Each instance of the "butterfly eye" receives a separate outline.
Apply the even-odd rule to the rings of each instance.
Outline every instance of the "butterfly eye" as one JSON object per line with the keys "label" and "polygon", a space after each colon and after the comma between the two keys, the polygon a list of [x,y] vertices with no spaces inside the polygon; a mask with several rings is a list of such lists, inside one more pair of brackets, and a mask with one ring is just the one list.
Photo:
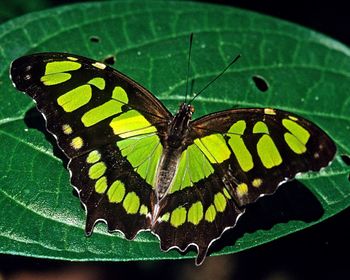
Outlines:
{"label": "butterfly eye", "polygon": [[191,113],[194,113],[195,112],[195,108],[193,106],[189,105],[189,109]]}

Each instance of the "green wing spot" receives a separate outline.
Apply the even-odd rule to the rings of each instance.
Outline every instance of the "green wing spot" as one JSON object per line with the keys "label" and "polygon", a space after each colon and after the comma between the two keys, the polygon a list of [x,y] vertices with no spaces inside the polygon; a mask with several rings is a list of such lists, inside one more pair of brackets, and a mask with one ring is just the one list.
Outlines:
{"label": "green wing spot", "polygon": [[224,211],[226,207],[226,199],[224,195],[220,192],[219,191],[216,195],[215,193],[214,199],[214,203],[215,207],[218,212],[224,212]]}
{"label": "green wing spot", "polygon": [[123,140],[117,142],[117,145],[121,152],[124,157],[126,157],[135,170],[146,182],[152,186],[154,186],[155,175],[158,164],[162,154],[163,149],[158,136],[156,135],[147,135],[145,136],[133,137]]}
{"label": "green wing spot", "polygon": [[232,125],[228,131],[228,133],[236,134],[241,135],[243,135],[246,128],[246,122],[244,120],[240,120],[238,121]]}
{"label": "green wing spot", "polygon": [[148,212],[148,207],[142,204],[140,208],[139,213],[141,215],[147,215],[149,211]]}
{"label": "green wing spot", "polygon": [[90,179],[97,179],[101,177],[105,173],[106,169],[106,165],[102,162],[98,162],[91,166],[88,173]]}
{"label": "green wing spot", "polygon": [[152,126],[145,117],[135,110],[130,110],[113,119],[110,124],[113,130],[114,134],[122,138],[126,138],[143,134],[149,134],[147,133],[157,132],[156,127]]}
{"label": "green wing spot", "polygon": [[233,124],[228,131],[228,135],[229,139],[228,142],[240,166],[244,172],[251,170],[254,166],[253,160],[252,156],[244,143],[244,142],[241,136],[243,135],[246,128],[246,123],[244,120],[240,120]]}
{"label": "green wing spot", "polygon": [[259,121],[254,125],[253,129],[253,133],[260,133],[269,134],[269,131],[267,126],[264,122],[260,121]]}
{"label": "green wing spot", "polygon": [[228,141],[229,144],[240,166],[244,172],[246,172],[250,170],[254,167],[253,159],[251,154],[244,143],[244,142],[240,135],[228,135],[230,139]]}
{"label": "green wing spot", "polygon": [[282,159],[280,154],[277,148],[272,139],[269,135],[265,134],[259,140],[257,144],[257,151],[261,161],[265,167],[269,169],[282,163]]}
{"label": "green wing spot", "polygon": [[310,137],[310,133],[304,128],[296,122],[292,120],[288,119],[283,119],[282,122],[283,126],[289,130],[301,143],[305,145],[308,141]]}
{"label": "green wing spot", "polygon": [[229,158],[231,153],[226,144],[224,137],[220,134],[213,134],[199,139],[195,139],[194,142],[198,147],[205,155],[209,160],[212,163],[221,163]]}
{"label": "green wing spot", "polygon": [[77,62],[69,61],[54,61],[46,64],[45,72],[45,76],[46,75],[65,72],[77,70],[81,68],[81,64]]}
{"label": "green wing spot", "polygon": [[67,73],[54,73],[56,74],[52,74],[46,75],[41,77],[40,80],[43,84],[47,86],[56,85],[64,82],[70,79],[71,78],[71,74]]}
{"label": "green wing spot", "polygon": [[77,109],[83,106],[89,102],[92,96],[92,92],[91,87],[90,85],[82,85],[58,97],[57,102],[66,112],[72,112]]}
{"label": "green wing spot", "polygon": [[111,203],[120,203],[123,199],[125,195],[125,187],[123,183],[121,181],[117,180],[115,181],[114,181],[108,190],[107,193],[108,198]]}
{"label": "green wing spot", "polygon": [[205,220],[209,222],[213,222],[215,220],[216,214],[216,210],[213,204],[211,204],[208,208],[205,213]]}
{"label": "green wing spot", "polygon": [[128,102],[128,98],[127,94],[123,88],[119,86],[116,86],[113,91],[112,94],[112,98],[121,102],[125,104],[129,103]]}
{"label": "green wing spot", "polygon": [[135,214],[138,212],[140,205],[140,200],[136,193],[134,192],[129,192],[124,199],[123,204],[123,206],[125,210],[128,214]]}
{"label": "green wing spot", "polygon": [[102,90],[105,88],[105,81],[104,79],[100,77],[98,77],[91,79],[88,83],[88,84],[93,85],[99,89]]}
{"label": "green wing spot", "polygon": [[297,154],[301,154],[305,152],[306,152],[307,149],[305,145],[302,143],[300,141],[296,136],[288,132],[284,134],[284,138],[287,144],[290,148],[291,150]]}
{"label": "green wing spot", "polygon": [[169,212],[165,213],[165,214],[161,216],[160,220],[164,222],[168,222],[170,217],[170,213]]}
{"label": "green wing spot", "polygon": [[226,198],[231,199],[232,197],[231,196],[225,187],[223,188],[223,192]]}
{"label": "green wing spot", "polygon": [[86,160],[87,163],[92,164],[97,162],[100,161],[101,157],[101,154],[96,150],[91,151],[88,155],[88,156]]}
{"label": "green wing spot", "polygon": [[81,120],[85,127],[89,127],[94,125],[99,122],[103,121],[105,119],[122,112],[122,108],[123,104],[118,101],[114,100],[110,100],[88,111],[82,116]]}
{"label": "green wing spot", "polygon": [[[112,99],[88,111],[83,115],[81,120],[85,127],[89,127],[95,124],[104,120],[105,119],[122,112],[122,106],[129,101],[128,100],[126,93],[121,87],[115,87],[112,93]],[[95,78],[89,81],[89,83],[95,80],[95,84],[103,83],[97,79],[102,79],[104,84],[105,83],[104,79],[100,78]],[[114,124],[117,125],[119,124]]]}
{"label": "green wing spot", "polygon": [[203,206],[201,202],[200,201],[196,201],[198,202],[193,203],[191,207],[189,208],[188,213],[188,222],[189,222],[195,225],[199,224],[199,223],[203,218],[204,213],[203,212]]}
{"label": "green wing spot", "polygon": [[172,211],[170,219],[170,224],[175,227],[177,228],[178,227],[185,223],[186,219],[186,210],[184,207],[180,206],[181,207],[178,207],[174,210]]}
{"label": "green wing spot", "polygon": [[206,178],[215,171],[212,166],[206,157],[201,151],[196,144],[192,144],[182,153],[177,170],[173,180],[172,186],[169,192],[170,193],[189,187],[200,180]]}
{"label": "green wing spot", "polygon": [[182,154],[180,158],[176,173],[173,180],[173,184],[169,192],[170,193],[180,190],[185,187],[187,186],[191,186],[191,179],[189,175],[188,169],[187,156],[187,150],[185,150]]}
{"label": "green wing spot", "polygon": [[107,185],[107,178],[104,176],[100,178],[96,181],[95,186],[95,188],[96,192],[102,194],[106,191],[108,186]]}

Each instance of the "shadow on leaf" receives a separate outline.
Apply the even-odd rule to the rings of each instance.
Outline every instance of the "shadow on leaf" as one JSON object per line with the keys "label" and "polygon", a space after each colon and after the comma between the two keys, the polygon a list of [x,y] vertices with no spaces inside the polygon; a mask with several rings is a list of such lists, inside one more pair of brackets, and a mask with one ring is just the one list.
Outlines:
{"label": "shadow on leaf", "polygon": [[46,130],[46,127],[45,120],[43,117],[35,107],[33,107],[26,112],[24,119],[24,121],[27,126],[32,129],[36,129],[41,132],[45,135],[45,139],[51,143],[53,151],[54,156],[62,160],[63,165],[65,169],[67,169],[67,165],[69,160],[58,146],[57,142],[53,135]]}
{"label": "shadow on leaf", "polygon": [[[321,204],[310,190],[304,186],[299,180],[293,180],[283,185],[275,194],[261,198],[256,202],[250,205],[246,209],[246,211],[238,221],[236,227],[225,232],[221,238],[222,239],[217,240],[209,250],[209,253],[217,252],[223,249],[227,246],[235,246],[236,241],[241,238],[245,233],[253,233],[259,230],[269,231],[275,225],[292,221],[302,221],[306,223],[310,223],[318,220],[323,215],[324,211]],[[261,238],[264,239],[264,232],[261,233]],[[265,238],[270,238],[267,233]],[[288,231],[292,233],[293,229]]]}

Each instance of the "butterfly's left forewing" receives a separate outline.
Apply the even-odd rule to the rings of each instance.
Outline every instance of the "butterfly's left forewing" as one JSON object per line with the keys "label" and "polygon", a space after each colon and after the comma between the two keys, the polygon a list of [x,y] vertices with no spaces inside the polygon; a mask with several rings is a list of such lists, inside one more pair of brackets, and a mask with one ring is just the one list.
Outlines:
{"label": "butterfly's left forewing", "polygon": [[[335,155],[336,147],[334,143],[325,132],[311,122],[291,113],[279,110],[253,108],[255,109],[246,109],[230,110],[209,115],[197,120],[192,123],[193,138],[198,138],[203,152],[209,151],[227,155],[225,160],[218,159],[213,165],[216,171],[226,183],[227,189],[234,197],[239,206],[254,202],[261,195],[274,193],[277,188],[281,183],[294,178],[296,174],[309,171],[318,171],[329,164]],[[226,145],[220,146],[219,139],[224,139]]]}
{"label": "butterfly's left forewing", "polygon": [[11,68],[11,77],[17,89],[25,92],[35,100],[38,108],[46,120],[47,129],[55,136],[60,147],[70,159],[68,167],[71,173],[71,182],[78,191],[81,200],[87,211],[86,233],[90,234],[97,220],[105,220],[110,231],[120,230],[131,240],[139,230],[149,228],[150,213],[154,199],[153,183],[156,167],[162,152],[160,137],[171,115],[163,105],[148,91],[129,78],[102,63],[75,55],[60,53],[44,53],[21,57],[13,62]]}

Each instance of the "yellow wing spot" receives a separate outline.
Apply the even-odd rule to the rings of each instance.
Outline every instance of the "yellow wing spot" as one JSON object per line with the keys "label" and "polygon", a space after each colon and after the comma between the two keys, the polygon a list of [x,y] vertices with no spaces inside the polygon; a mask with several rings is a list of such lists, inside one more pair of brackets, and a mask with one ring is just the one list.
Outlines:
{"label": "yellow wing spot", "polygon": [[107,167],[106,166],[104,162],[100,162],[96,163],[89,168],[89,170],[88,174],[90,179],[97,179],[104,175],[105,172]]}
{"label": "yellow wing spot", "polygon": [[102,70],[106,68],[106,65],[100,62],[96,62],[91,65]]}
{"label": "yellow wing spot", "polygon": [[71,147],[76,150],[79,150],[81,147],[82,149],[82,147],[84,143],[83,144],[83,139],[80,137],[76,137],[72,139],[71,143]]}
{"label": "yellow wing spot", "polygon": [[107,185],[107,178],[104,176],[100,178],[96,181],[95,186],[95,188],[96,192],[102,194],[106,191],[108,186]]}
{"label": "yellow wing spot", "polygon": [[196,201],[198,202],[193,203],[191,207],[189,208],[188,213],[188,222],[189,222],[195,225],[199,224],[199,223],[203,218],[204,213],[203,212],[203,206],[201,202],[200,201]]}
{"label": "yellow wing spot", "polygon": [[276,111],[273,109],[269,108],[265,108],[264,111],[265,114],[270,115],[276,115]]}
{"label": "yellow wing spot", "polygon": [[216,214],[216,210],[213,204],[211,204],[207,209],[205,213],[205,220],[209,222],[213,222],[215,220]]}
{"label": "yellow wing spot", "polygon": [[107,193],[108,198],[111,203],[120,203],[123,199],[125,195],[125,187],[123,183],[121,181],[117,180],[115,181],[114,181],[108,190]]}
{"label": "yellow wing spot", "polygon": [[252,186],[256,188],[259,188],[261,185],[263,181],[261,178],[257,178],[252,181]]}
{"label": "yellow wing spot", "polygon": [[187,213],[185,208],[181,206],[179,207],[178,207],[172,211],[170,219],[170,224],[175,227],[177,228],[178,227],[185,223],[186,219],[186,215]]}
{"label": "yellow wing spot", "polygon": [[53,74],[58,73],[62,73],[64,72],[77,70],[81,68],[81,64],[77,62],[71,61],[52,61],[54,62],[49,62],[46,64],[45,71],[45,75]]}
{"label": "yellow wing spot", "polygon": [[257,151],[260,159],[264,166],[265,167],[269,169],[282,163],[282,159],[280,154],[277,148],[272,139],[269,135],[265,134],[259,140],[257,144]]}
{"label": "yellow wing spot", "polygon": [[136,193],[134,192],[129,192],[125,197],[123,202],[123,206],[125,210],[128,214],[135,214],[138,212],[140,205],[140,199]]}
{"label": "yellow wing spot", "polygon": [[236,192],[238,197],[241,197],[247,194],[248,192],[248,185],[245,183],[242,183],[238,184],[238,185],[236,189]]}
{"label": "yellow wing spot", "polygon": [[293,116],[288,116],[288,118],[294,121],[298,121],[298,118]]}
{"label": "yellow wing spot", "polygon": [[147,215],[149,211],[148,212],[148,207],[146,205],[142,204],[140,208],[139,213],[141,215]]}
{"label": "yellow wing spot", "polygon": [[224,211],[226,207],[226,202],[227,204],[225,196],[220,192],[219,191],[216,195],[215,193],[214,199],[214,203],[215,207],[218,212],[224,212]]}
{"label": "yellow wing spot", "polygon": [[79,59],[71,56],[68,56],[67,59],[72,61],[76,61]]}
{"label": "yellow wing spot", "polygon": [[168,212],[164,214],[163,214],[160,219],[160,220],[164,222],[168,222],[170,218],[170,213]]}
{"label": "yellow wing spot", "polygon": [[97,162],[101,159],[101,155],[98,150],[95,150],[91,151],[88,155],[88,156],[86,160],[87,163],[92,164]]}
{"label": "yellow wing spot", "polygon": [[72,128],[69,124],[66,124],[62,125],[62,130],[64,134],[69,135],[73,132]]}

